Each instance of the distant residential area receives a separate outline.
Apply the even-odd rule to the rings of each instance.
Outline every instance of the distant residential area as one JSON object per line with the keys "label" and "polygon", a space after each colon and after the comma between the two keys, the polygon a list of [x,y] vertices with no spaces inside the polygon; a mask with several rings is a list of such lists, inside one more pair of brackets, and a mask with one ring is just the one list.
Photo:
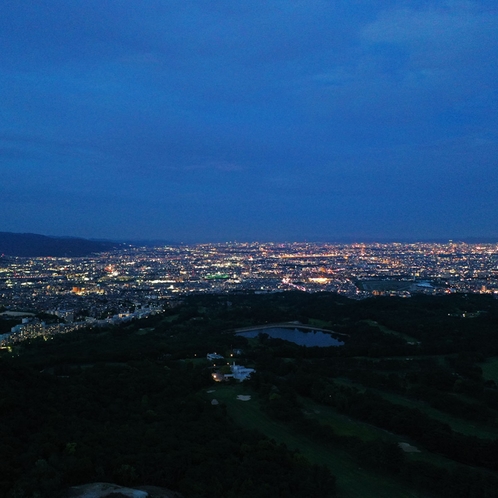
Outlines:
{"label": "distant residential area", "polygon": [[[446,244],[395,244],[235,243],[168,246],[153,248],[128,246],[121,249],[84,257],[47,257],[29,258],[0,256],[0,312],[0,340],[15,342],[38,335],[49,336],[88,326],[103,326],[145,317],[178,304],[184,296],[191,294],[248,292],[258,294],[298,290],[304,292],[334,292],[353,299],[361,299],[373,296],[389,296],[410,297],[417,294],[443,295],[461,292],[498,295],[498,244],[470,244],[450,242]],[[51,315],[43,320],[28,319],[29,313]],[[16,311],[26,314],[16,316]]]}

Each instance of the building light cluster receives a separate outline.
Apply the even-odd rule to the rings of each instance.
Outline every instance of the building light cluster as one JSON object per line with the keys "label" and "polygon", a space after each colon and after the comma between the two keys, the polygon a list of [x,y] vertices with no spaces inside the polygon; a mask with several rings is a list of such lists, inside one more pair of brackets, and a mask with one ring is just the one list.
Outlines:
{"label": "building light cluster", "polygon": [[0,306],[7,310],[28,310],[58,315],[70,311],[64,318],[65,323],[102,323],[144,316],[159,310],[179,297],[190,293],[273,292],[296,290],[308,292],[331,291],[356,299],[377,295],[394,295],[408,297],[415,293],[444,294],[457,292],[498,294],[498,244],[477,244],[455,243],[437,244],[423,243],[401,244],[253,243],[229,243],[147,247],[132,247],[84,258],[21,258],[4,256],[0,258]]}

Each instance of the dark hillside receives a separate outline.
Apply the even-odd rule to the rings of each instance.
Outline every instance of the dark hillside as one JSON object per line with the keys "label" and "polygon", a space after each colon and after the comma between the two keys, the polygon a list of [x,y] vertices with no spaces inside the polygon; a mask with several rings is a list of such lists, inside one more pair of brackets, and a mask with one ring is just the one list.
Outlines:
{"label": "dark hillside", "polygon": [[25,233],[0,232],[0,254],[4,254],[9,256],[28,257],[62,257],[66,256],[71,257],[80,257],[89,255],[93,253],[103,252],[115,249],[119,247],[120,243],[95,241],[79,238],[73,238],[51,237],[37,234]]}
{"label": "dark hillside", "polygon": [[[155,485],[178,491],[186,498],[208,496],[239,497],[309,496],[430,498],[435,497],[498,497],[498,300],[486,295],[422,296],[410,299],[382,298],[352,301],[334,294],[290,292],[264,295],[236,294],[186,296],[158,316],[105,329],[89,329],[45,339],[26,340],[0,352],[0,423],[4,431],[0,443],[0,487],[7,498],[29,497],[56,498],[70,486],[94,482],[112,482],[124,486]],[[267,332],[250,339],[234,333],[237,328],[297,321],[339,334],[345,345],[326,347],[297,345],[292,339],[272,338]],[[229,374],[227,361],[256,369],[249,380],[240,384],[232,380],[216,383],[211,374]],[[205,357],[215,351],[226,358],[216,365]]]}

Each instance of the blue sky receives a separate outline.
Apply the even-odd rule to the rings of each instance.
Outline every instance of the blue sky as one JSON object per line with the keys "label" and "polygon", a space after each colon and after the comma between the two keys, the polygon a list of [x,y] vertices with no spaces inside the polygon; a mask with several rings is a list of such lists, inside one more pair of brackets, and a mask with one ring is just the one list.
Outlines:
{"label": "blue sky", "polygon": [[33,0],[29,2],[4,1],[0,11],[0,230],[104,238],[192,241],[257,240],[418,239],[498,236],[498,7],[495,1],[258,1],[120,1]]}

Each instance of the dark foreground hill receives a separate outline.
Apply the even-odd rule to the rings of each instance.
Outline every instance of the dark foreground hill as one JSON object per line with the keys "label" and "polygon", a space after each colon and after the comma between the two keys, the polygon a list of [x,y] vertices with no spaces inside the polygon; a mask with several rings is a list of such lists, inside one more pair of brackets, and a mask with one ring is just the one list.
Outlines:
{"label": "dark foreground hill", "polygon": [[[84,485],[91,488],[102,482],[136,490],[166,488],[189,498],[359,497],[378,498],[498,498],[498,300],[488,295],[416,296],[410,299],[382,297],[353,301],[335,294],[290,292],[263,295],[247,294],[186,295],[158,315],[106,328],[95,328],[14,343],[0,351],[0,496],[8,498],[66,498],[65,491]],[[300,346],[294,342],[294,331],[286,339],[270,337],[269,330],[249,339],[235,333],[242,328],[296,321],[341,335],[343,346]],[[254,369],[251,378],[241,383],[229,378],[228,361]],[[215,366],[206,356],[215,351],[227,358]],[[215,382],[212,373],[226,374],[227,382]],[[122,487],[111,496],[125,496]]]}
{"label": "dark foreground hill", "polygon": [[86,256],[93,253],[104,252],[118,248],[121,244],[117,243],[104,241],[94,241],[80,238],[60,237],[51,237],[37,234],[25,233],[0,232],[0,254],[23,257],[43,257],[47,256],[58,257],[68,256],[73,257],[79,257]]}

